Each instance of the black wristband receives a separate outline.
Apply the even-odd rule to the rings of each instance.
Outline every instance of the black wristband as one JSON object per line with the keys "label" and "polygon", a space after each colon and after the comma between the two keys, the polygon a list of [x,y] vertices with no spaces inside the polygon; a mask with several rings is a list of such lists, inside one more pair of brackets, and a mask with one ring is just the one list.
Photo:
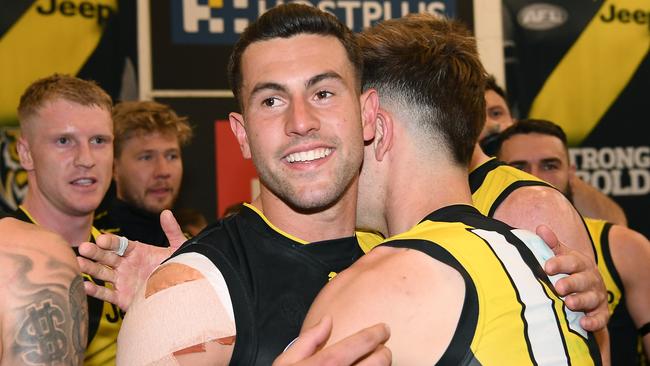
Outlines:
{"label": "black wristband", "polygon": [[650,333],[650,321],[639,328],[638,331],[639,335],[642,337],[649,333]]}

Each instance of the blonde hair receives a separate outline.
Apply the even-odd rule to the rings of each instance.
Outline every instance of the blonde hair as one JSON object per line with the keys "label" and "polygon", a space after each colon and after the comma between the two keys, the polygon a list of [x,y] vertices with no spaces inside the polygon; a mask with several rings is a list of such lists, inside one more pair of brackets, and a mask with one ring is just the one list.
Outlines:
{"label": "blonde hair", "polygon": [[125,142],[129,139],[135,136],[157,132],[166,134],[168,133],[176,136],[180,145],[182,146],[189,142],[192,136],[192,130],[189,124],[187,117],[179,117],[169,106],[152,101],[130,101],[118,103],[113,109],[114,133],[115,137],[114,142],[115,156],[118,157]]}
{"label": "blonde hair", "polygon": [[35,116],[46,103],[61,99],[71,102],[90,107],[94,106],[104,109],[110,113],[112,109],[112,99],[106,92],[93,81],[84,80],[73,76],[61,74],[52,74],[54,75],[37,80],[27,87],[20,99],[18,110],[18,116],[20,123],[22,129],[31,117]]}

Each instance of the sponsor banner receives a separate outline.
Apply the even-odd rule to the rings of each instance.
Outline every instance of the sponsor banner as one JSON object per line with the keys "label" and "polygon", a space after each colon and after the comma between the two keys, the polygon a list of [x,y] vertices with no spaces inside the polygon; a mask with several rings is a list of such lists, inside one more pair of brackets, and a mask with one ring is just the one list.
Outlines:
{"label": "sponsor banner", "polygon": [[[225,45],[234,44],[247,26],[270,8],[285,2],[281,0],[171,0],[172,31],[172,41],[179,44],[218,44]],[[351,0],[302,0],[289,2],[296,2],[314,6],[333,14],[343,21],[347,26],[355,31],[359,31],[383,19],[398,18],[409,13],[430,13],[452,17],[456,16],[455,0]]]}
{"label": "sponsor banner", "polygon": [[650,150],[647,134],[642,133],[647,123],[647,99],[650,76],[650,8],[647,0],[504,0],[504,33],[506,37],[506,75],[508,92],[513,106],[519,117],[547,119],[561,125],[569,139],[571,157],[581,178],[615,199],[625,211],[630,227],[650,237],[650,226],[647,219],[650,205]]}
{"label": "sponsor banner", "polygon": [[570,154],[571,162],[576,166],[577,170],[576,174],[585,181],[598,188],[604,193],[617,197],[630,196],[645,196],[650,194],[650,146],[628,146],[624,147],[592,147],[570,148]]}

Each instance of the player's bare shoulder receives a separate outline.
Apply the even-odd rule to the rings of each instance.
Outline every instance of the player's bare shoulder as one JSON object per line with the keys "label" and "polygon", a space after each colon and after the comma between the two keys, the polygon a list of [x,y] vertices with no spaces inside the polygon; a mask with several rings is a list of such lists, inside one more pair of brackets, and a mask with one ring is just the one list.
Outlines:
{"label": "player's bare shoulder", "polygon": [[59,236],[36,226],[13,219],[8,218],[0,220],[0,274],[3,279],[0,289],[0,316],[2,320],[2,350],[0,365],[57,363],[72,365],[82,365],[87,339],[87,308],[83,282],[73,251]]}

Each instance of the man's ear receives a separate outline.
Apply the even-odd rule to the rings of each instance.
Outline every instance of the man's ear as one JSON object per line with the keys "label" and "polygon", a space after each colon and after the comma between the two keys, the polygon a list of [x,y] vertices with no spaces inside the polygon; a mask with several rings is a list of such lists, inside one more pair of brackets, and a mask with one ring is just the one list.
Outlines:
{"label": "man's ear", "polygon": [[29,143],[25,138],[26,137],[20,136],[17,142],[17,150],[21,165],[26,171],[30,171],[34,170],[34,166],[30,148]]}
{"label": "man's ear", "polygon": [[394,125],[393,117],[391,113],[382,108],[379,108],[376,119],[375,136],[373,143],[373,147],[375,151],[375,156],[377,161],[382,161],[386,153],[391,150],[394,133],[393,129]]}
{"label": "man's ear", "polygon": [[376,128],[375,124],[379,107],[379,97],[375,89],[370,89],[360,95],[361,116],[362,120],[363,135],[364,143],[372,140],[374,136]]}
{"label": "man's ear", "polygon": [[244,120],[243,115],[239,113],[231,112],[229,116],[230,127],[239,143],[242,154],[245,159],[251,159],[251,155],[249,143],[244,125]]}

